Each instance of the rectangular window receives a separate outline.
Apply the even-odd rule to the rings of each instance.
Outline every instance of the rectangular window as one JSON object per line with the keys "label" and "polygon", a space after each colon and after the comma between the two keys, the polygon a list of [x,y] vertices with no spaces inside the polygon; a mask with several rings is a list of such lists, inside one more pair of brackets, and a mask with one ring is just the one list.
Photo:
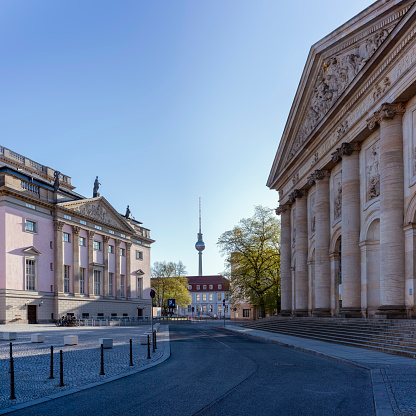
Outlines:
{"label": "rectangular window", "polygon": [[114,246],[110,245],[108,247],[108,252],[110,253],[114,253]]}
{"label": "rectangular window", "polygon": [[143,252],[139,251],[136,251],[136,259],[143,260]]}
{"label": "rectangular window", "polygon": [[218,305],[218,314],[221,315],[222,311],[222,306],[220,305]]}
{"label": "rectangular window", "polygon": [[124,297],[125,296],[125,292],[124,288],[125,284],[124,285],[125,281],[125,277],[124,275],[120,275],[120,287],[121,297]]}
{"label": "rectangular window", "polygon": [[63,240],[64,242],[68,242],[69,244],[70,240],[70,234],[68,233],[63,233]]}
{"label": "rectangular window", "polygon": [[113,296],[113,287],[114,277],[114,273],[111,273],[110,271],[109,276],[109,296]]}
{"label": "rectangular window", "polygon": [[222,284],[218,284],[218,288],[219,290],[222,289]]}
{"label": "rectangular window", "polygon": [[36,261],[31,259],[26,259],[26,290],[36,290]]}
{"label": "rectangular window", "polygon": [[125,256],[125,249],[124,248],[120,248],[120,256]]}
{"label": "rectangular window", "polygon": [[212,290],[213,289],[213,285],[209,285],[209,289]]}
{"label": "rectangular window", "polygon": [[213,301],[213,295],[211,292],[209,295],[209,300],[212,301]]}
{"label": "rectangular window", "polygon": [[109,230],[109,233],[113,235],[116,233],[112,230]]}
{"label": "rectangular window", "polygon": [[137,280],[137,296],[138,298],[142,298],[142,290],[143,292],[142,285],[142,279],[140,276]]}
{"label": "rectangular window", "polygon": [[80,294],[85,294],[85,268],[80,268]]}
{"label": "rectangular window", "polygon": [[213,310],[213,305],[209,305],[209,312],[211,312],[212,314]]}
{"label": "rectangular window", "polygon": [[117,313],[111,313],[112,318],[113,317],[116,317],[117,315]]}
{"label": "rectangular window", "polygon": [[53,263],[50,263],[50,270],[53,271]]}
{"label": "rectangular window", "polygon": [[99,296],[101,293],[101,272],[98,270],[94,270],[94,295]]}
{"label": "rectangular window", "polygon": [[205,313],[207,309],[207,305],[203,304],[202,307],[203,312]]}
{"label": "rectangular window", "polygon": [[243,309],[243,317],[245,318],[249,318],[250,316],[250,310],[248,309]]}
{"label": "rectangular window", "polygon": [[86,238],[82,237],[79,237],[79,246],[86,246]]}
{"label": "rectangular window", "polygon": [[88,319],[89,317],[89,313],[82,313],[82,318],[84,319]]}
{"label": "rectangular window", "polygon": [[225,305],[224,310],[226,314],[228,311],[228,305]]}
{"label": "rectangular window", "polygon": [[30,208],[31,209],[35,210],[37,208],[33,205],[28,203],[26,203],[26,207]]}
{"label": "rectangular window", "polygon": [[99,251],[101,251],[101,242],[97,241],[95,241],[94,240],[93,245],[94,250]]}
{"label": "rectangular window", "polygon": [[200,300],[200,294],[196,294],[196,301],[199,302]]}
{"label": "rectangular window", "polygon": [[188,285],[188,290],[192,290],[192,285]]}
{"label": "rectangular window", "polygon": [[126,235],[122,234],[119,235],[123,238],[126,238]]}
{"label": "rectangular window", "polygon": [[206,301],[207,300],[207,296],[204,292],[203,297],[203,301]]}
{"label": "rectangular window", "polygon": [[50,241],[50,249],[53,249],[53,243],[54,242]]}
{"label": "rectangular window", "polygon": [[69,293],[70,291],[70,266],[66,265],[64,265],[64,293]]}
{"label": "rectangular window", "polygon": [[206,290],[207,289],[207,285],[203,285],[203,290]]}
{"label": "rectangular window", "polygon": [[218,295],[218,301],[221,301],[222,295],[221,297],[221,293],[218,293],[217,297]]}
{"label": "rectangular window", "polygon": [[72,220],[72,217],[68,215],[64,215],[64,218],[68,220]]}
{"label": "rectangular window", "polygon": [[37,231],[37,226],[36,228],[37,223],[34,221],[29,220],[25,220],[25,231],[30,232],[36,233]]}
{"label": "rectangular window", "polygon": [[97,225],[94,225],[95,229],[102,230],[102,227]]}
{"label": "rectangular window", "polygon": [[80,224],[87,225],[87,222],[83,220],[80,220]]}
{"label": "rectangular window", "polygon": [[197,287],[197,290],[200,290],[200,285],[195,286]]}

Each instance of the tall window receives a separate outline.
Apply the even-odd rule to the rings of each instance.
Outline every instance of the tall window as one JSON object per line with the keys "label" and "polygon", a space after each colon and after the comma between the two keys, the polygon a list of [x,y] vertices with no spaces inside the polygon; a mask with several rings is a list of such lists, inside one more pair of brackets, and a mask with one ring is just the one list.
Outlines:
{"label": "tall window", "polygon": [[124,297],[125,296],[125,292],[124,288],[125,284],[124,285],[125,281],[125,275],[120,275],[120,285],[121,297]]}
{"label": "tall window", "polygon": [[64,291],[65,293],[69,293],[70,291],[70,266],[66,265],[64,265]]}
{"label": "tall window", "polygon": [[101,242],[97,241],[95,241],[94,240],[93,245],[94,250],[101,251]]}
{"label": "tall window", "polygon": [[94,295],[99,296],[101,293],[101,272],[98,270],[94,270]]}
{"label": "tall window", "polygon": [[140,277],[138,277],[137,282],[137,296],[138,298],[142,298],[142,278]]}
{"label": "tall window", "polygon": [[108,252],[110,253],[114,253],[114,246],[110,245],[108,247]]}
{"label": "tall window", "polygon": [[250,317],[250,309],[243,309],[243,317],[248,318]]}
{"label": "tall window", "polygon": [[109,276],[109,296],[113,296],[113,287],[114,277],[114,273],[111,273],[110,271]]}
{"label": "tall window", "polygon": [[218,293],[217,297],[218,295],[218,301],[221,301],[221,293]]}
{"label": "tall window", "polygon": [[200,299],[200,294],[196,294],[196,301],[198,301],[199,303]]}
{"label": "tall window", "polygon": [[26,290],[36,290],[36,260],[26,259]]}
{"label": "tall window", "polygon": [[209,300],[212,301],[213,301],[213,295],[211,292],[209,295]]}
{"label": "tall window", "polygon": [[86,246],[86,239],[83,237],[79,237],[79,245],[82,246]]}
{"label": "tall window", "polygon": [[207,296],[204,292],[203,297],[203,301],[206,301],[207,300]]}
{"label": "tall window", "polygon": [[65,233],[64,231],[63,236],[63,241],[66,242],[70,242],[70,235],[69,233]]}
{"label": "tall window", "polygon": [[120,256],[125,256],[125,249],[124,248],[120,248],[119,250],[120,254]]}
{"label": "tall window", "polygon": [[85,268],[80,268],[80,294],[85,294]]}

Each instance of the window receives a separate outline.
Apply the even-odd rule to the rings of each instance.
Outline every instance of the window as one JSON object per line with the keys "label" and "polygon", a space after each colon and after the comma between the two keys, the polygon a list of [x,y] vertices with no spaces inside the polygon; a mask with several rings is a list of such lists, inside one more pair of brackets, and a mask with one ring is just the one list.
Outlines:
{"label": "window", "polygon": [[142,278],[140,277],[138,277],[137,282],[137,296],[138,298],[142,298]]}
{"label": "window", "polygon": [[83,237],[79,237],[79,246],[85,246],[86,244],[86,239]]}
{"label": "window", "polygon": [[211,292],[209,295],[209,300],[212,301],[213,301],[213,295]]}
{"label": "window", "polygon": [[202,310],[205,314],[206,313],[207,307],[208,306],[204,304],[203,306],[202,304]]}
{"label": "window", "polygon": [[200,290],[200,285],[198,285],[196,286],[197,290]]}
{"label": "window", "polygon": [[218,293],[217,297],[218,295],[218,301],[221,301],[222,296],[221,293]]}
{"label": "window", "polygon": [[117,313],[111,313],[112,318],[113,317],[117,317]]}
{"label": "window", "polygon": [[212,290],[213,289],[213,285],[209,285],[209,289]]}
{"label": "window", "polygon": [[112,230],[109,230],[108,232],[113,235],[116,233]]}
{"label": "window", "polygon": [[192,290],[192,285],[188,285],[188,290]]}
{"label": "window", "polygon": [[101,293],[101,272],[98,270],[94,270],[94,295],[99,296]]}
{"label": "window", "polygon": [[143,252],[139,251],[136,251],[136,259],[141,260],[143,260]]}
{"label": "window", "polygon": [[192,306],[190,305],[188,305],[188,313],[192,312]]}
{"label": "window", "polygon": [[80,294],[85,294],[85,268],[80,268]]}
{"label": "window", "polygon": [[204,292],[203,297],[203,301],[206,301],[207,300],[207,296]]}
{"label": "window", "polygon": [[63,240],[64,242],[68,242],[69,244],[70,240],[70,234],[68,233],[63,233]]}
{"label": "window", "polygon": [[222,289],[222,284],[218,284],[218,288],[219,290]]}
{"label": "window", "polygon": [[229,312],[228,311],[228,305],[225,305],[224,310],[225,313]]}
{"label": "window", "polygon": [[203,285],[203,290],[206,290],[207,289],[207,285]]}
{"label": "window", "polygon": [[213,305],[210,304],[209,307],[209,312],[213,312]]}
{"label": "window", "polygon": [[97,313],[97,317],[104,317],[104,313]]}
{"label": "window", "polygon": [[108,247],[108,252],[110,253],[114,253],[114,246],[110,245]]}
{"label": "window", "polygon": [[33,259],[26,259],[26,290],[36,290],[36,261]]}
{"label": "window", "polygon": [[64,265],[64,293],[69,293],[70,291],[70,266],[66,265]]}
{"label": "window", "polygon": [[196,301],[199,302],[200,300],[200,294],[196,294]]}
{"label": "window", "polygon": [[50,263],[50,270],[53,271],[53,263]]}
{"label": "window", "polygon": [[89,317],[89,313],[82,313],[82,318],[84,319],[88,319]]}
{"label": "window", "polygon": [[68,220],[72,220],[72,217],[68,215],[64,215],[64,218]]}
{"label": "window", "polygon": [[124,297],[125,295],[125,275],[120,275],[120,287],[121,297]]}
{"label": "window", "polygon": [[243,317],[245,318],[249,318],[250,316],[250,310],[248,309],[243,309]]}
{"label": "window", "polygon": [[26,203],[26,207],[30,208],[31,209],[35,210],[37,208],[33,205],[28,203]]}
{"label": "window", "polygon": [[53,249],[53,243],[54,242],[50,241],[50,249]]}
{"label": "window", "polygon": [[80,220],[80,224],[87,225],[87,222],[83,220]]}
{"label": "window", "polygon": [[113,287],[114,277],[114,273],[111,273],[110,271],[109,276],[109,296],[113,296]]}
{"label": "window", "polygon": [[125,249],[124,248],[120,248],[120,256],[125,256]]}
{"label": "window", "polygon": [[220,305],[218,305],[218,314],[221,315],[222,311],[222,306]]}
{"label": "window", "polygon": [[97,225],[94,225],[95,229],[100,230],[102,230],[102,227]]}
{"label": "window", "polygon": [[30,232],[36,233],[37,231],[37,223],[34,221],[29,220],[25,220],[25,231]]}
{"label": "window", "polygon": [[119,235],[123,238],[126,238],[126,235],[122,234]]}
{"label": "window", "polygon": [[101,251],[101,242],[97,241],[95,241],[94,240],[93,245],[94,250],[99,251]]}

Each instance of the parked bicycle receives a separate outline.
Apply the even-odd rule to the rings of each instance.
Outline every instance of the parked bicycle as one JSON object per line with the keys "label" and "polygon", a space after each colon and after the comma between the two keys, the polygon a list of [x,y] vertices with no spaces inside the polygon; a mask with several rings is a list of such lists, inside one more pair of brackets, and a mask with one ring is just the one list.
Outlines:
{"label": "parked bicycle", "polygon": [[77,320],[75,316],[63,316],[56,321],[56,326],[77,326]]}

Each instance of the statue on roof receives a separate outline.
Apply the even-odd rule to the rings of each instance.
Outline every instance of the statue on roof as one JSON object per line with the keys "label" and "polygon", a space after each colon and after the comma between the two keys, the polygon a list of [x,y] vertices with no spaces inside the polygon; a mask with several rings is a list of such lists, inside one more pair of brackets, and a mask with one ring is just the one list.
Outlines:
{"label": "statue on roof", "polygon": [[99,197],[101,195],[98,192],[99,186],[101,185],[98,180],[98,176],[96,176],[96,178],[94,182],[93,194],[93,198]]}
{"label": "statue on roof", "polygon": [[125,217],[128,219],[130,218],[131,212],[129,208],[129,206],[128,204],[126,211]]}
{"label": "statue on roof", "polygon": [[55,192],[58,191],[60,184],[60,173],[59,171],[55,171],[54,174],[55,179],[54,182],[53,187]]}

